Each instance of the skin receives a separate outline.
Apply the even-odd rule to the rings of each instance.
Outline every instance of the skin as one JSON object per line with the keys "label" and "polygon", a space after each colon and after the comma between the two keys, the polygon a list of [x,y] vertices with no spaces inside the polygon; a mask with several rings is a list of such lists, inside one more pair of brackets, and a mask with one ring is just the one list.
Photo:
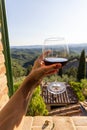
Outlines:
{"label": "skin", "polygon": [[[15,94],[11,97],[9,101],[1,111],[0,114],[0,130],[12,130],[17,129],[15,130],[20,130],[20,125],[24,115],[26,114],[28,104],[31,98],[32,94],[34,90],[41,82],[44,77],[50,74],[52,74],[58,72],[58,69],[61,68],[61,64],[55,64],[47,66],[44,64],[43,59],[43,55],[41,55],[35,62],[33,67],[30,73],[25,79]],[[46,55],[51,52],[47,51],[44,55]]]}

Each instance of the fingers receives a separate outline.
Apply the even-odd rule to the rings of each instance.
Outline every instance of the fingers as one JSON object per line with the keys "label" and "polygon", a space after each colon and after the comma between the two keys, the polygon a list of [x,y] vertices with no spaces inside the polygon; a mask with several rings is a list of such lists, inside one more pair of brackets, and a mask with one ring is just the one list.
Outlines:
{"label": "fingers", "polygon": [[39,60],[43,60],[43,57],[45,57],[52,52],[50,51],[52,50],[48,50],[46,51],[42,54],[40,56],[38,59]]}
{"label": "fingers", "polygon": [[38,76],[43,77],[48,75],[57,73],[59,69],[60,69],[62,65],[58,63],[59,64],[48,65],[50,66],[44,66],[44,65],[40,68],[39,68],[37,72],[38,72]]}
{"label": "fingers", "polygon": [[51,71],[45,74],[48,76],[49,75],[58,73],[58,70],[55,70]]}
{"label": "fingers", "polygon": [[34,63],[33,69],[39,68],[40,67],[44,65],[43,57],[44,55],[44,57],[50,53],[51,53],[51,50],[49,50],[40,55],[36,61]]}
{"label": "fingers", "polygon": [[41,60],[40,64],[41,66],[45,65],[43,60],[42,62]]}
{"label": "fingers", "polygon": [[35,69],[33,69],[29,75],[31,76],[29,77],[32,77],[32,80],[34,77],[35,81],[41,81],[44,77],[49,75],[52,74],[57,73],[59,69],[60,69],[62,65],[58,63],[59,64],[55,64],[47,66],[43,66],[39,68]]}
{"label": "fingers", "polygon": [[47,73],[58,70],[59,69],[63,66],[62,65],[58,63],[59,64],[55,64],[47,66],[45,68],[46,73]]}

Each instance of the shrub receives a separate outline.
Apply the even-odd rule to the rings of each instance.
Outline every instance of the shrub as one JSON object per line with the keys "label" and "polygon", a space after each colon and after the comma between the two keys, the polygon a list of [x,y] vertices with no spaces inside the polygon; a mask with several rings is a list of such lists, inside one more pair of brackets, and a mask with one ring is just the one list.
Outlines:
{"label": "shrub", "polygon": [[79,100],[80,101],[84,101],[85,99],[85,98],[82,92],[82,84],[79,82],[71,82],[68,84],[70,84],[77,96]]}
{"label": "shrub", "polygon": [[44,102],[42,97],[40,96],[41,90],[39,85],[35,90],[32,96],[32,98],[28,107],[27,115],[33,116],[40,115],[45,115],[43,116],[48,115],[48,110],[47,112],[46,106]]}
{"label": "shrub", "polygon": [[14,94],[20,86],[21,82],[16,82],[13,87],[13,88]]}
{"label": "shrub", "polygon": [[81,82],[82,88],[82,92],[86,99],[87,99],[87,79],[82,79]]}
{"label": "shrub", "polygon": [[25,78],[26,77],[21,77],[17,78],[17,79],[14,83],[13,88],[13,92],[16,92],[17,90],[20,86]]}

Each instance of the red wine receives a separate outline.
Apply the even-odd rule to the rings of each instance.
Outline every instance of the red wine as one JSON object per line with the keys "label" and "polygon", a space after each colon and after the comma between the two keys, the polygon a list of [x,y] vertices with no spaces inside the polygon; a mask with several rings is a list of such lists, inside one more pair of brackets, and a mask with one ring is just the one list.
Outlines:
{"label": "red wine", "polygon": [[60,58],[52,57],[48,57],[44,59],[45,65],[50,65],[56,63],[61,63],[63,67],[68,61],[68,59],[66,58]]}

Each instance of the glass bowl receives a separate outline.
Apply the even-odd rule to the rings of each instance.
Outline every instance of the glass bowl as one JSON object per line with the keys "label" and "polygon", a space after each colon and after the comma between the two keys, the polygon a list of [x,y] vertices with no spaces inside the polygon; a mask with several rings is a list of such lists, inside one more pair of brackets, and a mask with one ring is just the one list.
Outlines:
{"label": "glass bowl", "polygon": [[47,90],[51,93],[56,94],[60,94],[66,91],[66,87],[65,82],[52,82],[47,86]]}

